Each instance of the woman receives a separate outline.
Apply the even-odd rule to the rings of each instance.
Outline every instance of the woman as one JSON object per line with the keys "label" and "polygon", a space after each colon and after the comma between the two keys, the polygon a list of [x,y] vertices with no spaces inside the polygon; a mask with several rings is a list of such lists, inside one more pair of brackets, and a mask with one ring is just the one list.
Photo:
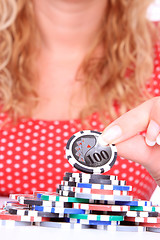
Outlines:
{"label": "woman", "polygon": [[[122,115],[104,130],[101,140],[103,144],[116,143],[119,156],[114,167],[107,174],[119,175],[119,179],[126,179],[128,184],[133,186],[133,195],[142,199],[149,199],[156,186],[155,179],[159,184],[160,171],[158,162],[159,148],[157,144],[152,148],[146,144],[154,145],[159,132],[159,97],[153,98],[159,95],[160,85],[159,75],[160,69],[160,53],[159,44],[155,45],[156,37],[154,25],[145,18],[147,8],[151,1],[101,0],[57,0],[1,0],[1,64],[1,85],[0,90],[1,102],[0,161],[1,194],[5,195],[10,193],[29,192],[36,190],[54,191],[56,186],[62,178],[65,171],[74,171],[65,158],[64,148],[69,137],[79,130],[86,128],[102,131],[107,124],[119,116]],[[147,141],[141,136],[137,135],[140,131],[147,130]],[[113,125],[113,131],[109,134],[105,131]],[[123,115],[127,110],[138,107]],[[153,175],[154,179],[150,176],[147,170]],[[139,164],[144,164],[147,169]],[[153,134],[153,128],[157,130]]]}

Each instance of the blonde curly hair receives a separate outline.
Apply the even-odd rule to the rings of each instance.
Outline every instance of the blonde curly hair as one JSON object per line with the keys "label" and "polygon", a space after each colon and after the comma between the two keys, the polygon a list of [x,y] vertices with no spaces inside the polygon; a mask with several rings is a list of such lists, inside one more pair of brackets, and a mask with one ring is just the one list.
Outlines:
{"label": "blonde curly hair", "polygon": [[[105,13],[104,20],[90,51],[88,52],[77,73],[77,79],[83,81],[88,98],[88,103],[80,114],[81,119],[85,119],[86,116],[94,112],[99,112],[102,117],[109,115],[110,119],[114,119],[121,114],[143,101],[147,96],[145,86],[146,80],[150,79],[153,68],[153,61],[154,53],[153,48],[155,33],[154,24],[148,21],[146,17],[146,11],[152,0],[138,1],[140,0],[107,0],[107,7]],[[34,72],[34,64],[36,56],[36,41],[38,34],[34,17],[34,10],[32,0],[0,0],[0,94],[0,103],[1,109],[5,112],[15,121],[20,117],[27,117],[32,116],[32,110],[38,102],[38,97],[34,83],[37,78]],[[103,46],[103,53],[98,59],[94,54],[98,46]],[[119,112],[114,108],[115,104],[119,106]],[[79,76],[83,76],[82,80]]]}

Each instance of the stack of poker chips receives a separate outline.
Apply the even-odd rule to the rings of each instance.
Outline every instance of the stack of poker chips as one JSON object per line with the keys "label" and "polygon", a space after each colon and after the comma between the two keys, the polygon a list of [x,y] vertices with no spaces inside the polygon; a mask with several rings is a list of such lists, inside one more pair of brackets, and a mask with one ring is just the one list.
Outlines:
{"label": "stack of poker chips", "polygon": [[125,180],[118,180],[118,176],[77,173],[65,173],[63,180],[57,189],[57,193],[41,192],[36,192],[32,195],[22,194],[10,194],[10,200],[5,203],[3,208],[0,211],[0,225],[7,225],[7,224],[15,226],[24,225],[34,225],[46,227],[75,229],[88,228],[101,229],[113,231],[149,231],[160,232],[160,206],[152,206],[151,201],[135,200],[129,194],[132,189],[132,186],[127,186]]}
{"label": "stack of poker chips", "polygon": [[[118,176],[105,175],[101,175],[78,173],[66,173],[61,184],[57,190],[57,193],[62,196],[71,197],[75,197],[81,199],[87,199],[90,203],[73,203],[73,208],[77,209],[86,210],[86,214],[75,214],[69,215],[71,223],[76,223],[92,225],[96,228],[101,229],[123,231],[160,231],[159,226],[160,228],[160,206],[152,206],[152,202],[148,201],[138,200],[133,200],[133,197],[128,194],[132,189],[132,187],[126,185],[126,181],[122,180],[118,180]],[[119,216],[123,217],[123,220],[118,219],[118,215]],[[116,218],[114,218],[117,222],[113,222],[113,215]]]}

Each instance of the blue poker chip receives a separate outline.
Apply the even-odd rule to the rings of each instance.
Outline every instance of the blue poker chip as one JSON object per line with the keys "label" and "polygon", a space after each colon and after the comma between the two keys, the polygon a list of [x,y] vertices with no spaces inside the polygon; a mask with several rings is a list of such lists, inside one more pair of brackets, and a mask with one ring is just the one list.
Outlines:
{"label": "blue poker chip", "polygon": [[139,200],[135,200],[133,201],[129,201],[127,202],[126,200],[125,204],[123,201],[118,201],[114,204],[122,205],[133,206],[152,206],[152,202],[151,201]]}
{"label": "blue poker chip", "polygon": [[[124,186],[116,185],[112,185],[112,190],[128,191],[130,191],[132,190],[132,187],[130,186]],[[94,188],[94,184],[86,183],[79,183],[78,182],[77,187],[82,188]],[[106,189],[106,185],[102,184],[99,184],[99,188],[97,189]]]}
{"label": "blue poker chip", "polygon": [[100,221],[92,220],[78,219],[70,218],[68,221],[68,222],[73,223],[85,224],[90,225],[112,225],[112,223],[115,227],[115,225],[119,225],[121,223],[118,221],[114,221],[114,224],[113,221]]}
{"label": "blue poker chip", "polygon": [[35,206],[35,211],[44,212],[58,213],[69,214],[84,214],[85,212],[86,211],[81,209],[65,208],[61,208],[47,207],[39,206]]}
{"label": "blue poker chip", "polygon": [[117,151],[116,146],[111,144],[107,146],[103,146],[99,144],[98,139],[98,138],[101,134],[100,132],[89,130],[86,130],[75,133],[68,141],[66,147],[66,156],[70,164],[78,170],[85,173],[96,174],[100,174],[108,171],[111,169],[115,162],[117,157]]}

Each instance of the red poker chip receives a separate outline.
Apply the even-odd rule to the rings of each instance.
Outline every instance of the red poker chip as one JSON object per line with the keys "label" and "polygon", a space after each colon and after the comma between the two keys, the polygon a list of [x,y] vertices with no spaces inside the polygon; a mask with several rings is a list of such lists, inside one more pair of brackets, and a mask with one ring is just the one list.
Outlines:
{"label": "red poker chip", "polygon": [[80,209],[88,210],[103,211],[110,211],[123,212],[127,211],[126,212],[130,210],[130,206],[123,206],[113,205],[109,205],[93,204],[89,204],[73,203],[73,208]]}
{"label": "red poker chip", "polygon": [[160,223],[139,223],[139,226],[149,227],[160,228]]}
{"label": "red poker chip", "polygon": [[1,211],[0,212],[0,220],[12,220],[17,221],[32,222],[36,222],[49,221],[50,219],[51,218],[41,217],[27,216],[13,215],[8,213],[7,211],[3,210]]}
{"label": "red poker chip", "polygon": [[150,223],[148,224],[152,223],[155,224],[156,223],[160,223],[160,217],[125,217],[125,219],[123,220],[128,221],[134,222],[138,223],[136,222],[143,223],[141,222],[146,223]]}

